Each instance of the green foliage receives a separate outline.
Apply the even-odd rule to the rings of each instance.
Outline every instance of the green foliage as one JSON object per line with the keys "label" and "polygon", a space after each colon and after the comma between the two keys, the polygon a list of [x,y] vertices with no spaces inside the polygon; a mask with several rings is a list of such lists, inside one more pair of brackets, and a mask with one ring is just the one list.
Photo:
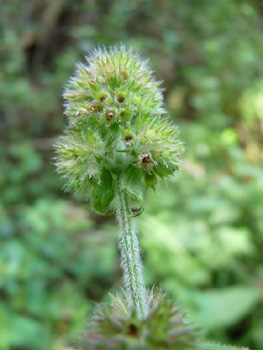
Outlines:
{"label": "green foliage", "polygon": [[[100,238],[95,238],[82,232],[93,230],[94,223],[87,217],[86,210],[74,207],[70,203],[61,201],[40,200],[32,207],[25,207],[19,219],[19,223],[21,227],[19,236],[13,235],[4,239],[1,246],[0,258],[1,274],[1,290],[3,296],[0,307],[0,315],[4,326],[1,330],[0,348],[7,349],[20,346],[40,348],[38,339],[42,339],[44,346],[50,346],[53,338],[53,329],[64,333],[70,323],[75,328],[85,316],[89,304],[88,304],[83,295],[86,288],[94,288],[94,293],[101,293],[101,288],[96,282],[97,278],[104,280],[105,284],[109,283],[113,274],[113,264],[115,257],[115,251],[100,244]],[[104,258],[108,262],[106,270],[103,263]],[[72,246],[72,238],[76,244]]]}

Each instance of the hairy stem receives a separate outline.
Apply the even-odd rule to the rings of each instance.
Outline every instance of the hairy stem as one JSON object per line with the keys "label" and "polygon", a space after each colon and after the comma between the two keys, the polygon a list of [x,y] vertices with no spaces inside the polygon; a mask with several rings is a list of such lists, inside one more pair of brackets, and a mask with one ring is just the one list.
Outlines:
{"label": "hairy stem", "polygon": [[249,348],[245,347],[239,347],[227,345],[223,345],[210,343],[205,343],[207,344],[201,344],[199,348],[201,349],[199,350],[249,350]]}
{"label": "hairy stem", "polygon": [[135,309],[138,319],[143,319],[147,317],[148,311],[148,306],[146,300],[146,290],[143,275],[143,268],[140,256],[140,251],[138,239],[138,232],[136,224],[134,220],[130,218],[127,208],[127,201],[121,187],[117,187],[117,210],[116,215],[119,227],[119,241],[118,245],[121,255],[121,265],[123,272],[123,277],[124,287],[126,291],[129,305],[131,310]]}

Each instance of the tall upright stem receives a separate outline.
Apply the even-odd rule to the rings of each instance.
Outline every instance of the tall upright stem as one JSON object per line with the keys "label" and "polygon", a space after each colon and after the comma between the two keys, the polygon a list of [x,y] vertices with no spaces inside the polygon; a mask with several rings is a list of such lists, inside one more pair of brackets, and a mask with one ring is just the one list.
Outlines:
{"label": "tall upright stem", "polygon": [[118,245],[121,255],[121,265],[123,272],[123,281],[130,309],[135,311],[138,319],[143,319],[147,317],[148,311],[148,306],[146,302],[146,289],[143,277],[143,268],[140,255],[140,251],[138,239],[138,230],[135,221],[128,215],[127,201],[121,187],[118,187],[117,192],[117,211],[116,215],[119,227],[119,240]]}

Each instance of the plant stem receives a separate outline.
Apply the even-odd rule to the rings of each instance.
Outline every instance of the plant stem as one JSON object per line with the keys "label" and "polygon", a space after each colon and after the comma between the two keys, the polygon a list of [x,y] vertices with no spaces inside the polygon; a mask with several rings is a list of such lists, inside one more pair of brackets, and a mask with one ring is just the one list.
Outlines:
{"label": "plant stem", "polygon": [[249,350],[249,348],[245,347],[239,347],[228,345],[224,345],[209,343],[205,343],[207,344],[200,344],[198,348],[198,349],[203,350]]}
{"label": "plant stem", "polygon": [[125,195],[120,186],[117,189],[117,202],[116,204],[117,208],[116,216],[119,227],[119,240],[118,245],[121,255],[121,265],[123,272],[123,277],[124,287],[127,294],[128,303],[131,310],[135,310],[138,319],[145,319],[148,314],[148,306],[146,300],[146,289],[143,277],[143,268],[140,255],[140,251],[138,239],[138,230],[135,221],[129,216],[127,208],[127,198],[126,200]]}

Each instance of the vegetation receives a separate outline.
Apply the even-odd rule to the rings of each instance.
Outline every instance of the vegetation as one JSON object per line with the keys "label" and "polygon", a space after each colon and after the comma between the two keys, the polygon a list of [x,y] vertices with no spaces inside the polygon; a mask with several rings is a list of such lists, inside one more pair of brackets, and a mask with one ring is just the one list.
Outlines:
{"label": "vegetation", "polygon": [[184,158],[184,170],[173,185],[163,186],[156,196],[153,192],[148,198],[146,211],[138,220],[144,256],[146,285],[160,284],[187,307],[196,324],[206,327],[208,337],[222,343],[244,344],[255,350],[261,350],[263,343],[262,331],[263,321],[262,293],[263,269],[262,258],[263,238],[262,199],[263,195],[262,176],[262,85],[262,2],[243,0],[197,1],[153,1],[139,0],[129,3],[118,1],[107,2],[55,1],[10,1],[1,4],[0,48],[1,70],[0,90],[1,166],[0,184],[1,190],[0,221],[1,246],[0,315],[1,326],[0,349],[62,349],[73,342],[87,314],[91,300],[99,301],[112,285],[119,285],[121,277],[116,248],[116,232],[112,217],[101,218],[89,212],[89,205],[61,192],[62,182],[54,171],[52,144],[63,128],[61,101],[61,87],[73,72],[74,63],[80,60],[91,48],[100,44],[111,45],[121,41],[151,59],[152,66],[164,82],[166,103],[181,132],[180,137],[187,146]]}

